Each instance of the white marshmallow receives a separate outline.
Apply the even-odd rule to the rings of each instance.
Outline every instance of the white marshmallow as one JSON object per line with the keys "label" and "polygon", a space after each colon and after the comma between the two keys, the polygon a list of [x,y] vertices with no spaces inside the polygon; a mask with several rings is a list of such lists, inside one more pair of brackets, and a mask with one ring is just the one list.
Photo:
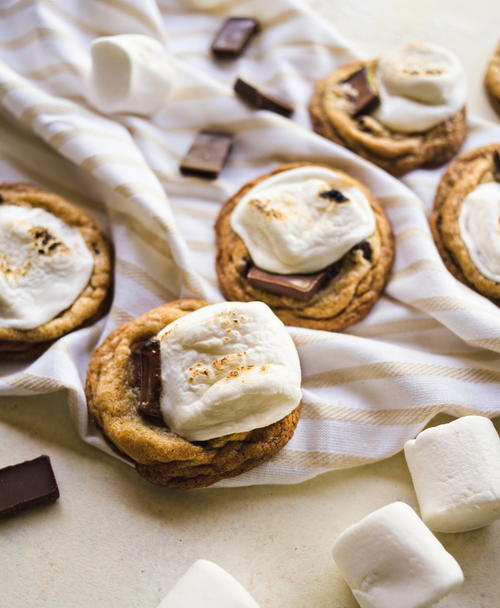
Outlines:
{"label": "white marshmallow", "polygon": [[103,113],[134,113],[144,115],[150,115],[159,110],[166,100],[173,85],[174,71],[164,47],[155,39],[145,35],[135,34],[125,34],[96,38],[91,45],[92,66],[88,82],[88,96],[90,103]]}
{"label": "white marshmallow", "polygon": [[438,46],[429,44],[413,44],[390,51],[379,60],[376,72],[376,81],[381,103],[373,115],[382,123],[395,131],[404,132],[418,132],[425,131],[455,115],[466,103],[466,88],[464,72],[458,58],[448,50]]}
{"label": "white marshmallow", "polygon": [[88,249],[80,232],[52,214],[40,208],[4,204],[0,206],[0,327],[24,330],[32,329],[51,320],[73,303],[87,285],[92,273],[94,262],[92,253]]}
{"label": "white marshmallow", "polygon": [[[337,261],[355,245],[375,232],[375,218],[369,202],[364,193],[341,174],[325,167],[305,166],[278,173],[260,182],[243,196],[231,214],[231,228],[242,238],[256,266],[267,271],[281,274],[310,273],[320,270]],[[333,189],[338,190],[349,200],[340,203],[320,195]]]}
{"label": "white marshmallow", "polygon": [[223,569],[214,563],[207,560],[197,560],[177,582],[157,608],[259,608],[258,605],[241,584]]}
{"label": "white marshmallow", "polygon": [[401,502],[394,502],[373,512],[344,531],[336,541],[333,550],[333,556],[337,566],[362,608],[426,608],[463,583],[463,575],[459,565],[424,524],[411,507]]}
{"label": "white marshmallow", "polygon": [[163,417],[166,423],[175,433],[189,440],[204,440],[263,427],[282,419],[298,405],[301,399],[301,369],[296,348],[283,324],[265,303],[257,302],[225,302],[201,308],[171,323],[159,333],[162,385],[160,404]]}
{"label": "white marshmallow", "polygon": [[469,193],[462,201],[459,217],[459,226],[460,234],[467,248],[469,255],[480,273],[496,282],[500,282],[500,184],[496,182],[487,182],[480,184]]}
{"label": "white marshmallow", "polygon": [[422,518],[432,530],[443,532],[460,532],[478,528],[488,524],[500,517],[500,439],[491,420],[480,416],[466,416],[449,423],[423,430],[415,439],[406,442],[404,449],[420,507]]}

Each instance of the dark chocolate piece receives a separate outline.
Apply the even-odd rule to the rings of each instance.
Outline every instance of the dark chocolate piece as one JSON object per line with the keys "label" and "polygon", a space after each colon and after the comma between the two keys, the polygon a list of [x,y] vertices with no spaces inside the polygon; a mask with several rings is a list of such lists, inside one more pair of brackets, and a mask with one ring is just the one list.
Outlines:
{"label": "dark chocolate piece", "polygon": [[339,85],[346,95],[347,99],[351,102],[350,113],[353,117],[362,113],[368,113],[375,109],[380,104],[380,99],[377,93],[373,89],[369,81],[366,67],[363,67],[348,78],[340,83]]}
{"label": "dark chocolate piece", "polygon": [[131,348],[134,374],[133,383],[139,390],[139,400],[138,411],[143,415],[154,418],[162,419],[159,402],[161,389],[161,376],[160,345],[158,341],[154,340],[149,340],[136,343]]}
{"label": "dark chocolate piece", "polygon": [[342,192],[336,189],[330,189],[332,190],[325,191],[320,193],[320,196],[327,199],[332,200],[338,203],[340,203],[348,201],[351,200],[344,196]]}
{"label": "dark chocolate piece", "polygon": [[59,497],[59,491],[51,465],[49,456],[43,455],[34,459],[0,469],[0,517],[11,515],[25,509],[40,505],[54,503]]}
{"label": "dark chocolate piece", "polygon": [[258,31],[258,23],[255,19],[248,17],[231,17],[226,20],[215,36],[211,46],[211,50],[214,55],[220,58],[227,59],[232,59],[237,57],[244,51],[251,39]]}
{"label": "dark chocolate piece", "polygon": [[312,274],[308,274],[286,275],[270,273],[253,266],[248,272],[246,277],[250,285],[272,293],[301,300],[306,302],[324,283],[330,274],[325,270]]}
{"label": "dark chocolate piece", "polygon": [[500,182],[500,152],[496,150],[493,154],[493,175],[496,182]]}
{"label": "dark chocolate piece", "polygon": [[224,165],[231,148],[233,141],[233,136],[226,134],[207,131],[200,131],[182,161],[180,167],[180,171],[186,175],[193,175],[211,179],[215,179],[219,174]]}
{"label": "dark chocolate piece", "polygon": [[352,249],[354,251],[358,249],[362,249],[363,256],[366,260],[370,262],[372,259],[372,249],[370,243],[365,240],[355,245]]}
{"label": "dark chocolate piece", "polygon": [[286,117],[290,117],[293,113],[293,108],[290,104],[271,95],[263,93],[253,86],[240,78],[238,78],[235,83],[233,88],[235,92],[240,98],[254,107],[260,109],[265,109],[277,113]]}

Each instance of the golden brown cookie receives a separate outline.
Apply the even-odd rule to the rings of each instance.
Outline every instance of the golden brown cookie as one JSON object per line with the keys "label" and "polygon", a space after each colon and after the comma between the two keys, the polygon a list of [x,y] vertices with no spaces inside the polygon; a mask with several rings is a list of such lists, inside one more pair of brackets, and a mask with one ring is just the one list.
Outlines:
{"label": "golden brown cookie", "polygon": [[94,259],[93,271],[87,286],[71,306],[49,321],[32,329],[26,330],[7,328],[0,328],[0,360],[21,360],[30,359],[40,354],[58,338],[78,328],[92,324],[105,313],[110,303],[112,292],[112,256],[111,247],[92,219],[85,213],[62,197],[29,184],[17,183],[0,183],[0,203],[30,207],[39,207],[62,219],[66,224],[79,230]]}
{"label": "golden brown cookie", "polygon": [[94,353],[89,364],[86,386],[86,393],[89,412],[111,444],[133,462],[138,473],[152,483],[173,488],[185,489],[208,486],[222,479],[238,475],[264,462],[279,451],[289,440],[293,434],[300,416],[300,405],[280,421],[263,428],[204,441],[191,442],[173,433],[163,424],[154,423],[138,413],[139,395],[138,390],[134,385],[134,372],[130,347],[139,342],[149,339],[171,322],[209,303],[197,300],[178,300],[159,307],[115,330]]}
{"label": "golden brown cookie", "polygon": [[[277,316],[287,325],[330,331],[342,330],[363,319],[379,297],[387,282],[394,257],[394,243],[391,226],[381,206],[367,187],[343,172],[328,166],[302,162],[284,165],[269,173],[255,179],[245,185],[223,205],[216,222],[217,253],[216,268],[221,289],[227,299],[235,301],[262,301],[269,305]],[[361,190],[370,202],[376,221],[376,232],[366,240],[367,245],[353,248],[335,264],[335,274],[307,301],[285,296],[277,295],[250,285],[245,275],[250,255],[243,241],[231,228],[230,217],[234,208],[247,191],[263,180],[274,174],[303,166],[324,166],[342,174],[345,179]]]}
{"label": "golden brown cookie", "polygon": [[500,44],[499,44],[494,55],[491,59],[486,72],[484,82],[486,91],[490,100],[492,106],[500,116]]}
{"label": "golden brown cookie", "polygon": [[442,177],[436,193],[433,211],[430,218],[430,223],[435,242],[442,258],[449,271],[459,280],[496,303],[500,305],[500,284],[488,278],[481,274],[471,259],[466,246],[460,234],[458,221],[462,202],[467,195],[481,183],[495,181],[495,153],[500,154],[500,144],[492,144],[468,152],[451,163]]}
{"label": "golden brown cookie", "polygon": [[437,167],[449,160],[457,153],[465,138],[467,130],[465,107],[454,116],[424,132],[408,134],[392,131],[376,120],[371,113],[362,114],[355,117],[350,115],[345,93],[338,85],[363,67],[368,68],[368,74],[373,75],[378,60],[354,62],[343,66],[316,84],[309,108],[314,130],[321,135],[351,150],[396,176],[400,176],[417,167]]}

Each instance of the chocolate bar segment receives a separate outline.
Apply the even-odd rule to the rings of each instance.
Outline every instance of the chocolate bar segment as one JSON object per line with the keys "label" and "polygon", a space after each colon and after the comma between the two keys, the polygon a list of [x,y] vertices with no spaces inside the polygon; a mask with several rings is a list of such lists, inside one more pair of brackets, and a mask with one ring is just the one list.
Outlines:
{"label": "chocolate bar segment", "polygon": [[180,171],[186,175],[192,175],[211,179],[215,179],[219,174],[225,163],[231,148],[233,141],[233,137],[227,134],[207,131],[200,131],[180,165]]}
{"label": "chocolate bar segment", "polygon": [[339,86],[343,91],[348,99],[351,103],[350,110],[350,115],[356,116],[362,113],[368,113],[375,109],[380,104],[380,99],[377,93],[373,89],[369,81],[366,67],[363,67],[348,78],[340,83]]}
{"label": "chocolate bar segment", "polygon": [[259,109],[265,109],[277,113],[286,117],[290,117],[293,113],[293,108],[290,104],[271,95],[262,93],[259,89],[238,77],[233,88],[235,92],[242,100]]}
{"label": "chocolate bar segment", "polygon": [[160,345],[157,340],[150,340],[136,343],[131,348],[134,376],[133,383],[139,390],[139,401],[138,410],[142,415],[162,420],[159,401],[161,390],[161,372]]}
{"label": "chocolate bar segment", "polygon": [[237,57],[244,51],[251,39],[258,31],[258,23],[255,19],[247,17],[232,17],[227,19],[217,33],[212,43],[211,48],[212,53],[219,58],[228,59],[232,59]]}
{"label": "chocolate bar segment", "polygon": [[59,497],[59,491],[50,461],[49,456],[43,455],[34,459],[0,469],[0,517],[9,516],[25,509],[40,505],[54,503]]}
{"label": "chocolate bar segment", "polygon": [[270,273],[253,266],[247,273],[246,278],[250,285],[272,293],[305,301],[311,298],[314,293],[322,286],[330,274],[325,270],[312,274],[283,275]]}

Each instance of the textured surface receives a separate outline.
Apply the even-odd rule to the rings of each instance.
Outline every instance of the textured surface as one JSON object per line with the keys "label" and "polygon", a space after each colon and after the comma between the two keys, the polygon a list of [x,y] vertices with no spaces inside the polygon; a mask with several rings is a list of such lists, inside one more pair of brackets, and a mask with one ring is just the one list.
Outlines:
{"label": "textured surface", "polygon": [[488,66],[485,77],[485,87],[492,105],[492,106],[500,116],[500,45],[499,45]]}
{"label": "textured surface", "polygon": [[328,281],[325,286],[305,302],[292,298],[273,294],[252,286],[241,273],[250,257],[248,250],[242,240],[232,229],[230,225],[231,212],[245,194],[262,180],[276,173],[302,166],[306,166],[310,163],[296,163],[282,166],[270,173],[260,176],[245,185],[223,205],[216,223],[217,241],[217,272],[222,291],[229,300],[242,301],[260,300],[268,304],[284,323],[288,325],[333,331],[344,329],[364,318],[374,304],[386,284],[394,255],[394,245],[390,224],[382,208],[371,192],[362,184],[344,174],[344,179],[361,189],[370,202],[376,219],[377,228],[374,234],[368,239],[371,249],[371,261],[366,260],[361,249],[349,253],[344,256],[339,272]]}
{"label": "textured surface", "polygon": [[463,155],[451,163],[448,167],[442,178],[436,194],[433,211],[430,220],[434,238],[443,260],[450,271],[458,279],[495,302],[500,303],[500,285],[479,272],[471,258],[460,234],[458,220],[463,199],[475,188],[482,183],[494,181],[494,153],[500,153],[500,144],[491,144],[471,151]]}
{"label": "textured surface", "polygon": [[375,61],[351,63],[340,68],[324,79],[317,83],[310,105],[310,111],[315,131],[327,138],[350,149],[396,176],[400,176],[418,167],[438,167],[454,156],[464,141],[466,134],[465,108],[454,116],[423,133],[405,134],[396,134],[387,129],[369,113],[354,118],[346,110],[344,96],[336,85],[344,81],[364,66],[374,72],[376,65]]}

